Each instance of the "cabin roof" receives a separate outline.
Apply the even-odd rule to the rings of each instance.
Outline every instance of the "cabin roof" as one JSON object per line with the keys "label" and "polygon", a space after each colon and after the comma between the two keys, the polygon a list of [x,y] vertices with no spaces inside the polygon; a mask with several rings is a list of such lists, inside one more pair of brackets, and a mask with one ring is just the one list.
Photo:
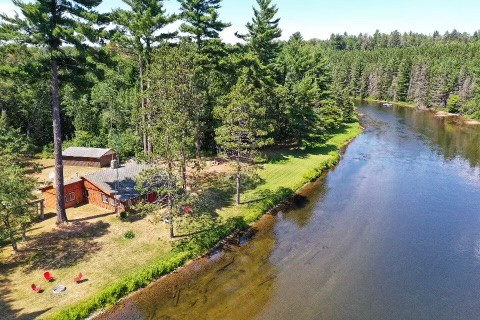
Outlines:
{"label": "cabin roof", "polygon": [[[81,178],[77,177],[74,178],[65,180],[64,182],[64,186],[66,186],[80,182],[84,181]],[[38,190],[44,191],[51,188],[55,188],[56,187],[52,184],[53,185],[47,185],[39,187],[38,186]]]}
{"label": "cabin roof", "polygon": [[70,157],[85,158],[100,158],[108,154],[113,154],[114,150],[110,149],[98,148],[76,147],[69,147],[64,151],[62,152],[62,156]]}
{"label": "cabin roof", "polygon": [[116,190],[117,173],[117,169],[106,169],[96,172],[84,175],[83,178],[98,187],[104,192],[116,197],[121,201],[125,201],[137,198],[141,195],[135,188],[137,179],[142,171],[151,168],[149,165],[132,162],[124,165],[118,168],[118,190]]}

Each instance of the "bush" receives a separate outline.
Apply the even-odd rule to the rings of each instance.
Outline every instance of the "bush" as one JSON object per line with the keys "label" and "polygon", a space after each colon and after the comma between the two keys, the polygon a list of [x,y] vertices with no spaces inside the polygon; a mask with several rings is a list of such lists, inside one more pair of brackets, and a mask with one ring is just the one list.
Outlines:
{"label": "bush", "polygon": [[120,219],[122,220],[126,220],[127,218],[127,213],[126,211],[122,211],[121,213],[120,211]]}
{"label": "bush", "polygon": [[43,145],[42,152],[42,158],[47,159],[53,159],[54,157],[54,146],[53,142],[48,144],[44,146]]}
{"label": "bush", "polygon": [[451,96],[450,96],[447,102],[447,104],[449,112],[453,113],[457,113],[460,111],[461,105],[461,97],[457,95],[453,95]]}
{"label": "bush", "polygon": [[128,231],[124,234],[124,238],[127,239],[131,239],[135,238],[135,233],[132,231]]}

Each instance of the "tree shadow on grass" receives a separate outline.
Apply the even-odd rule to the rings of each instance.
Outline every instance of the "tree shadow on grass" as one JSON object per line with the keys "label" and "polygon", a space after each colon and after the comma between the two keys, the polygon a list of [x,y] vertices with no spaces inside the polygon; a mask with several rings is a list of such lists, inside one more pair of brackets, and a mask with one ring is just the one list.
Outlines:
{"label": "tree shadow on grass", "polygon": [[[13,302],[10,297],[12,292],[11,287],[13,284],[11,280],[9,280],[8,275],[11,269],[7,269],[8,265],[0,265],[0,270],[4,276],[8,276],[6,278],[0,279],[0,318],[3,320],[17,319],[24,320],[36,319],[46,312],[52,308],[46,308],[39,311],[34,312],[30,313],[18,314],[23,310],[13,308],[12,303]],[[30,291],[32,295],[37,295],[31,288],[26,287],[25,290]]]}
{"label": "tree shadow on grass", "polygon": [[[219,209],[225,208],[233,205],[234,201],[233,199],[236,193],[236,188],[235,179],[233,176],[224,175],[220,176],[209,176],[204,179],[203,185],[204,187],[200,193],[198,201],[195,205],[201,213],[208,213],[211,215],[216,216],[216,211]],[[255,174],[247,174],[242,177],[241,189],[243,194],[246,191],[251,190],[265,183],[265,181]]]}
{"label": "tree shadow on grass", "polygon": [[334,145],[330,144],[326,144],[318,147],[306,149],[293,149],[273,150],[265,151],[266,156],[267,158],[264,163],[277,164],[286,162],[290,157],[302,159],[306,158],[310,156],[321,155],[326,155],[333,151],[337,151],[339,149]]}
{"label": "tree shadow on grass", "polygon": [[72,266],[88,258],[101,249],[101,245],[95,239],[108,233],[109,224],[100,221],[95,223],[80,222],[76,222],[66,226],[62,226],[50,232],[44,233],[34,237],[27,243],[26,248],[14,257],[18,262],[24,266],[24,271],[29,273],[35,270],[40,270],[58,269]]}
{"label": "tree shadow on grass", "polygon": [[287,146],[269,148],[262,150],[262,151],[266,158],[264,163],[281,163],[287,161],[289,157],[299,158],[303,158],[307,157],[311,155],[318,155],[327,154],[330,152],[338,150],[338,147],[332,144],[326,143],[329,139],[336,135],[343,134],[347,132],[348,126],[341,126],[340,128],[333,130],[329,131],[324,137],[323,142],[319,142],[317,146],[313,146],[308,148],[304,148]]}

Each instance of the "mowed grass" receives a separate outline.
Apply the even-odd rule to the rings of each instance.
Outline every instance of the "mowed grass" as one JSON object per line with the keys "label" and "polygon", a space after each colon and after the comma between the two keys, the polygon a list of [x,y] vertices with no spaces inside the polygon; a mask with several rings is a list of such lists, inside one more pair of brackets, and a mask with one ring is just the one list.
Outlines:
{"label": "mowed grass", "polygon": [[[13,255],[9,246],[0,249],[0,319],[31,318],[47,318],[64,309],[85,301],[138,270],[160,262],[171,254],[172,245],[170,241],[168,228],[163,223],[155,224],[147,217],[137,217],[129,222],[121,221],[111,212],[89,205],[67,210],[72,224],[66,228],[56,228],[54,214],[50,214],[48,219],[34,225],[28,233],[29,241],[22,245],[22,253]],[[224,219],[241,216],[248,222],[255,220],[262,212],[255,204],[260,203],[264,198],[280,189],[284,189],[293,192],[312,179],[318,176],[319,170],[338,159],[338,149],[361,132],[361,127],[357,122],[346,126],[330,137],[326,143],[308,151],[279,149],[268,152],[268,160],[263,163],[258,171],[259,178],[257,182],[246,187],[242,195],[242,204],[238,206],[234,205],[234,192],[233,181],[214,186],[208,195],[211,199],[211,210]],[[65,285],[67,290],[63,296],[57,297],[52,294],[53,287],[59,284]],[[56,279],[53,283],[48,283],[42,278],[45,271],[51,271]],[[81,271],[89,281],[79,284],[74,283],[73,279]],[[34,293],[30,287],[33,282],[46,290],[41,294]],[[128,240],[123,237],[124,233],[131,230],[135,233],[135,239]],[[229,172],[222,166],[218,173],[225,174]],[[210,174],[216,170],[211,167],[206,169]]]}
{"label": "mowed grass", "polygon": [[268,153],[269,160],[261,166],[258,172],[261,181],[256,187],[243,191],[241,199],[242,205],[238,206],[230,206],[218,210],[219,215],[226,218],[251,214],[255,214],[255,203],[262,200],[266,195],[281,189],[287,189],[292,191],[296,191],[312,178],[312,172],[317,168],[322,168],[324,164],[336,159],[340,148],[355,137],[361,133],[362,129],[359,123],[346,124],[346,126],[331,136],[324,144],[320,145],[316,148],[308,150],[275,150]]}
{"label": "mowed grass", "polygon": [[[171,249],[168,230],[163,224],[153,224],[148,217],[132,222],[122,222],[112,212],[90,205],[66,210],[72,222],[67,228],[54,228],[56,218],[52,214],[48,214],[49,218],[33,226],[32,230],[28,233],[29,241],[21,246],[22,252],[14,256],[9,246],[1,248],[0,265],[0,319],[33,318],[44,318],[64,308],[75,304],[107,287],[118,279],[168,253]],[[52,289],[59,284],[67,286],[64,296],[53,296]],[[50,271],[56,279],[48,284],[43,276],[44,271]],[[81,271],[87,281],[77,285],[73,280]],[[40,294],[34,293],[31,288],[32,283],[39,285],[45,290]],[[124,233],[131,230],[136,234],[134,239],[123,238]]]}

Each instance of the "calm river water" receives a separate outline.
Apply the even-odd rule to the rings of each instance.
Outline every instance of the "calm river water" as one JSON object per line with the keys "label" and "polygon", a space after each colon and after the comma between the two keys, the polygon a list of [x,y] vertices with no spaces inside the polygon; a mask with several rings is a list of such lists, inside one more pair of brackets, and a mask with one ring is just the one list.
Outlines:
{"label": "calm river water", "polygon": [[402,108],[386,108],[376,105],[358,105],[359,112],[365,114],[366,131],[348,147],[342,162],[328,176],[301,191],[309,200],[303,207],[284,212],[275,217],[267,216],[256,226],[258,231],[253,240],[193,264],[126,299],[100,319],[396,319],[480,319],[480,127],[464,127],[451,124],[448,120],[435,118],[431,113]]}

